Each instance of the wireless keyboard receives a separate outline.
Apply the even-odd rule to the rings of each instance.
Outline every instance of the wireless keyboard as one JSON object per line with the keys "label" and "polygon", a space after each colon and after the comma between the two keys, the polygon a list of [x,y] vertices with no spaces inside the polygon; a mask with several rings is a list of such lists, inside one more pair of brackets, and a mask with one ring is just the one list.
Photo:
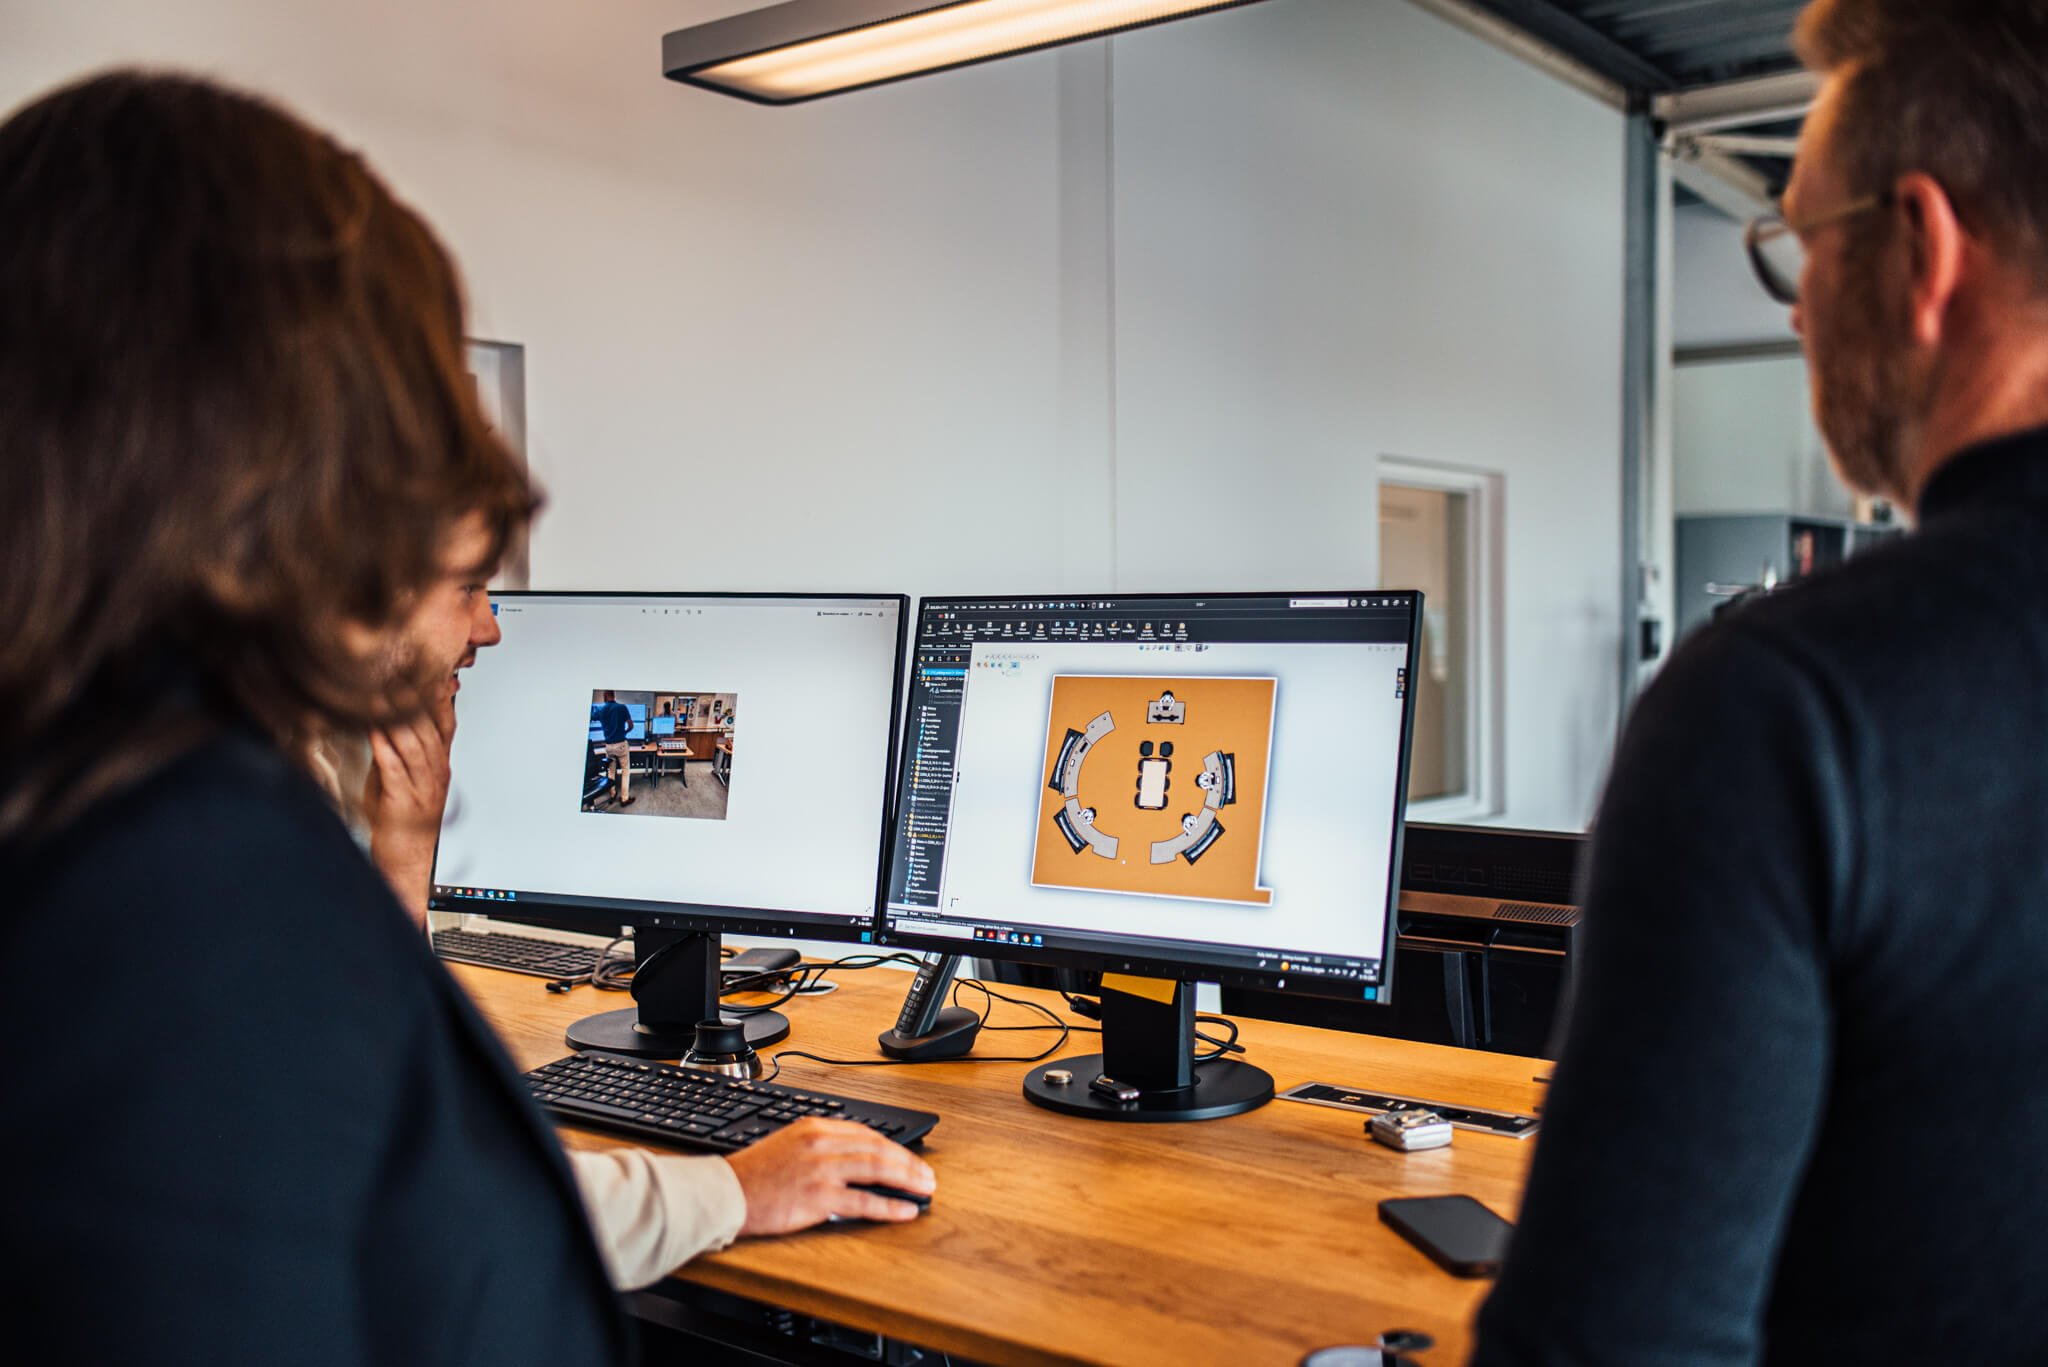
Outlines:
{"label": "wireless keyboard", "polygon": [[588,1050],[544,1065],[524,1075],[535,1099],[548,1111],[566,1121],[603,1128],[662,1145],[719,1152],[737,1150],[804,1116],[814,1115],[862,1124],[901,1144],[919,1143],[940,1121],[937,1115],[803,1089],[746,1081],[706,1071]]}
{"label": "wireless keyboard", "polygon": [[433,951],[442,959],[550,978],[586,977],[594,970],[599,952],[593,948],[513,934],[483,934],[451,929],[435,931],[432,936]]}

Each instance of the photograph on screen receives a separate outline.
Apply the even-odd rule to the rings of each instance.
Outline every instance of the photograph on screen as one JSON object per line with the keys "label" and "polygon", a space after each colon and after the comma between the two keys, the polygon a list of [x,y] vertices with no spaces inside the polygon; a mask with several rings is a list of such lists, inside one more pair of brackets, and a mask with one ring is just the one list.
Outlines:
{"label": "photograph on screen", "polygon": [[732,764],[737,693],[705,690],[641,690],[593,688],[589,699],[586,756],[580,802],[584,813],[724,821],[727,817]]}
{"label": "photograph on screen", "polygon": [[1267,906],[1274,894],[1260,883],[1268,769],[1272,750],[1277,684],[1275,678],[1056,675],[1052,681],[1032,878],[1033,886]]}

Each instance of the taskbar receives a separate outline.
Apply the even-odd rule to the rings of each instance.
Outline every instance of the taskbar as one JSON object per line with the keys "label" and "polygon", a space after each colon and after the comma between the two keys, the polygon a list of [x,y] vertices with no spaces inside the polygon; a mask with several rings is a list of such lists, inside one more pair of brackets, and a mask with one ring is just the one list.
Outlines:
{"label": "taskbar", "polygon": [[429,903],[429,910],[494,913],[502,916],[567,917],[611,924],[684,930],[724,929],[743,934],[762,935],[833,931],[831,938],[870,940],[874,917],[871,911],[837,914],[706,904],[584,896],[550,891],[435,884]]}
{"label": "taskbar", "polygon": [[1149,937],[1119,936],[1112,943],[1053,927],[927,919],[914,914],[916,909],[892,902],[884,933],[885,943],[958,941],[960,954],[986,953],[995,957],[1044,958],[1049,961],[1084,959],[1112,971],[1146,972],[1149,966],[1170,965],[1187,979],[1283,989],[1291,978],[1299,989],[1319,995],[1353,996],[1366,1001],[1377,1001],[1385,981],[1383,959],[1280,950],[1252,950]]}

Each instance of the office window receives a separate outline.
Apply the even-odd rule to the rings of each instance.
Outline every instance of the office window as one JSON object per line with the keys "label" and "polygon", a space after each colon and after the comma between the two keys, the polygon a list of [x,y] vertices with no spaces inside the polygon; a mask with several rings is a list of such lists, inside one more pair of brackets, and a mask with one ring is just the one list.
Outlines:
{"label": "office window", "polygon": [[1494,474],[1383,459],[1379,483],[1379,583],[1384,587],[1422,590],[1425,606],[1420,655],[1414,666],[1415,736],[1408,795],[1410,819],[1435,821],[1470,820],[1498,813],[1500,598],[1497,576],[1500,553],[1500,477]]}

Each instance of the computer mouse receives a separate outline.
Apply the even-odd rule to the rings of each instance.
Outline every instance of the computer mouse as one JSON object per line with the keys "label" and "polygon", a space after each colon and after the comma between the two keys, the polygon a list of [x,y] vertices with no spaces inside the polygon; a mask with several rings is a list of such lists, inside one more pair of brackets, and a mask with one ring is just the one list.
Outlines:
{"label": "computer mouse", "polygon": [[854,1189],[866,1191],[891,1199],[908,1202],[916,1205],[921,1213],[927,1211],[931,1203],[931,1195],[918,1193],[881,1184],[869,1183],[848,1184]]}

